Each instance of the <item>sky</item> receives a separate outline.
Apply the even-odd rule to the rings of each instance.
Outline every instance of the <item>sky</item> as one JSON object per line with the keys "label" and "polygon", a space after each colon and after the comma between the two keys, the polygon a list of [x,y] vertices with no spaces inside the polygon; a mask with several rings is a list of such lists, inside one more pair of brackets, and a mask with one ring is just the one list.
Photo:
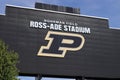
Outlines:
{"label": "sky", "polygon": [[[34,8],[35,1],[36,2],[40,2],[49,4],[53,4],[63,6],[67,6],[76,8],[80,8],[80,13],[86,15],[95,16],[108,18],[109,20],[109,26],[112,28],[116,28],[120,29],[120,0],[0,0],[0,14],[5,14],[5,8],[6,4],[14,5],[19,6]],[[34,80],[34,78],[28,77],[29,78],[21,77],[20,76],[21,80]],[[54,79],[44,79],[46,78],[42,79],[43,80],[52,80]],[[60,79],[56,79],[54,80],[59,80]]]}

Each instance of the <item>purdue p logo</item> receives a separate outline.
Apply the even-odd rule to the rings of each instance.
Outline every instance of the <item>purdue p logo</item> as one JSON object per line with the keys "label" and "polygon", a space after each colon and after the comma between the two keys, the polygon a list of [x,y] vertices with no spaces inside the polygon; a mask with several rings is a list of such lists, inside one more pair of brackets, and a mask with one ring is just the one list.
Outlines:
{"label": "purdue p logo", "polygon": [[39,56],[43,56],[56,57],[64,57],[67,51],[75,51],[79,50],[83,47],[85,40],[83,36],[79,34],[70,33],[60,32],[48,31],[47,35],[46,36],[45,40],[48,40],[49,41],[47,46],[41,46],[41,47],[37,55]]}

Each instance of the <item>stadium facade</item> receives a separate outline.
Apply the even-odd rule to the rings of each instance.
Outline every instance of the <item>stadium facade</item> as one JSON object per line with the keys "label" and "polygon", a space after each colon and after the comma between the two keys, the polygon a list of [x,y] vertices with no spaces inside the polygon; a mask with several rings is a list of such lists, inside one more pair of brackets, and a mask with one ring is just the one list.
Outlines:
{"label": "stadium facade", "polygon": [[36,3],[35,8],[31,8],[9,5],[7,5],[5,15],[0,15],[0,39],[1,39],[6,42],[5,43],[9,45],[9,49],[11,49],[19,53],[19,58],[20,62],[17,66],[20,71],[20,75],[27,76],[31,76],[48,77],[74,78],[77,80],[104,80],[102,79],[111,80],[120,79],[120,31],[119,29],[115,29],[109,28],[108,19],[106,18],[96,17],[92,16],[88,16],[80,14],[80,9],[76,8],[66,7],[54,5],[45,4],[41,3]]}

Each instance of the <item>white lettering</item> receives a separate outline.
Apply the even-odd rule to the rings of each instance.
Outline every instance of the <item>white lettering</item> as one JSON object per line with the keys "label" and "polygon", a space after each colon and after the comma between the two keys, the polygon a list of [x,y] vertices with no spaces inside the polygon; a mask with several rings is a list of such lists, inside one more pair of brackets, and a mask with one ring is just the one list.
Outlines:
{"label": "white lettering", "polygon": [[[45,22],[31,21],[30,22],[30,27],[33,28],[47,29],[54,30],[65,31],[69,32],[67,31],[71,32],[75,32],[84,33],[90,34],[91,32],[90,28],[84,27],[79,27],[76,22],[76,26],[72,25],[59,24],[63,22],[61,21],[56,21],[56,23],[48,23],[47,24],[48,20],[44,20]],[[57,23],[58,23],[58,24],[57,25]],[[70,24],[70,23],[69,22],[69,24]],[[71,22],[71,24],[72,24],[72,23]]]}

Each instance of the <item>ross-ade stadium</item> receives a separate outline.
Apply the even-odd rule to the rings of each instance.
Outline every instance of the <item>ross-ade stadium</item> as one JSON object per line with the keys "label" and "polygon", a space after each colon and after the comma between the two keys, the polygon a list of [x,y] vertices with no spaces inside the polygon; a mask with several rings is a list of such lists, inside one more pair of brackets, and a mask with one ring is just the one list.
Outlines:
{"label": "ross-ade stadium", "polygon": [[19,54],[19,62],[20,62],[17,66],[19,70],[20,70],[19,75],[28,76],[38,76],[38,79],[40,80],[40,77],[49,77],[70,78],[74,78],[77,80],[116,80],[116,79],[120,80],[120,31],[119,29],[115,29],[109,28],[108,19],[106,18],[96,17],[92,16],[88,16],[80,14],[80,10],[77,8],[66,7],[54,5],[45,4],[41,3],[36,3],[35,8],[31,8],[9,5],[7,5],[5,15],[0,15],[0,39],[1,39],[6,42],[5,43],[9,45],[9,49],[13,50]]}

